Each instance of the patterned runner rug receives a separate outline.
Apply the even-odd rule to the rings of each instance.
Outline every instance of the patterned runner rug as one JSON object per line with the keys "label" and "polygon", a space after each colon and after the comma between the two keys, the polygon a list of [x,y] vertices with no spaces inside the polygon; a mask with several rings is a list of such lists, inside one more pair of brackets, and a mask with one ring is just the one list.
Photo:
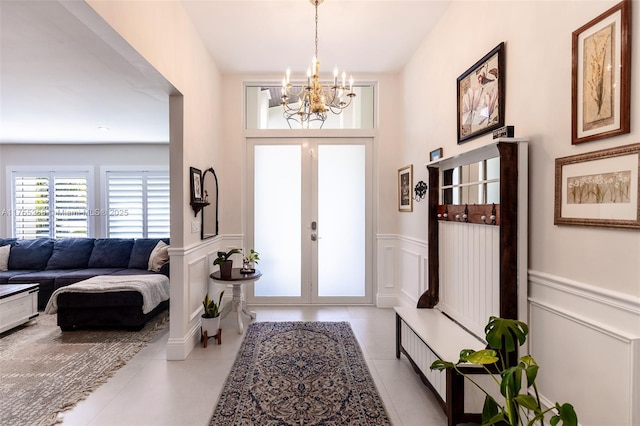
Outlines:
{"label": "patterned runner rug", "polygon": [[70,408],[102,384],[155,337],[160,337],[158,331],[168,326],[168,310],[152,318],[141,331],[109,330],[83,330],[62,332],[56,324],[56,315],[40,315],[35,321],[0,335],[0,425],[49,425],[57,423],[57,414]]}
{"label": "patterned runner rug", "polygon": [[349,323],[345,322],[256,322],[249,325],[235,362],[223,388],[209,426],[262,425],[390,425],[390,421]]}

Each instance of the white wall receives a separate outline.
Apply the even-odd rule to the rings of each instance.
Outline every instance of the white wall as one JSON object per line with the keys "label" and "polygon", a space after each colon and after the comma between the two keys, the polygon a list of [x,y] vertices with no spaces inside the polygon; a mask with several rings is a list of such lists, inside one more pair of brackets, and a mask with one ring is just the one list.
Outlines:
{"label": "white wall", "polygon": [[[107,145],[99,144],[91,145],[69,144],[0,144],[0,206],[11,206],[9,188],[7,184],[10,180],[6,173],[7,168],[22,166],[40,168],[55,165],[55,167],[81,167],[92,172],[93,176],[93,192],[96,196],[93,208],[102,208],[102,197],[101,167],[116,166],[134,166],[169,167],[169,144],[129,144]],[[10,217],[0,217],[0,236],[11,236]],[[103,237],[104,224],[97,223],[93,237]]]}
{"label": "white wall", "polygon": [[[170,106],[171,230],[171,323],[167,355],[169,359],[184,359],[200,339],[199,324],[202,299],[208,288],[210,263],[207,257],[212,245],[219,243],[219,238],[200,242],[200,233],[191,233],[191,223],[196,219],[189,203],[189,180],[188,173],[190,165],[203,170],[212,166],[218,171],[224,163],[220,159],[222,140],[221,75],[216,65],[203,44],[180,2],[158,2],[87,0],[88,4],[121,36],[149,62],[176,90],[171,93]],[[227,180],[219,173],[221,189],[220,206],[224,211]],[[221,232],[228,232],[227,225],[221,220]]]}
{"label": "white wall", "polygon": [[[490,142],[490,133],[461,145],[456,144],[456,78],[503,40],[506,44],[506,124],[514,125],[517,137],[529,138],[529,246],[530,324],[532,332],[531,353],[542,360],[541,373],[542,395],[575,403],[582,424],[603,424],[597,412],[613,414],[605,424],[638,424],[640,402],[638,363],[640,335],[640,231],[554,225],[554,158],[636,143],[640,140],[639,106],[640,100],[639,32],[634,31],[632,41],[631,134],[571,146],[571,33],[619,1],[598,1],[454,1],[403,71],[405,120],[399,148],[401,152],[397,167],[413,163],[415,171],[423,169],[431,150],[443,147],[445,157]],[[412,214],[398,213],[398,233],[402,236],[394,249],[410,255],[400,255],[395,265],[402,268],[406,261],[416,270],[420,260],[411,261],[413,254],[426,256],[426,203],[419,203]],[[411,270],[411,280],[399,280],[402,303],[415,303],[425,277]],[[610,313],[591,317],[585,299]],[[602,368],[593,365],[604,357],[622,361]],[[633,0],[633,24],[640,22],[640,4]],[[559,294],[564,296],[562,302],[556,302]],[[570,359],[576,368],[568,369]],[[531,289],[536,289],[534,303]],[[591,353],[603,357],[593,359]],[[585,339],[569,338],[578,335]]]}

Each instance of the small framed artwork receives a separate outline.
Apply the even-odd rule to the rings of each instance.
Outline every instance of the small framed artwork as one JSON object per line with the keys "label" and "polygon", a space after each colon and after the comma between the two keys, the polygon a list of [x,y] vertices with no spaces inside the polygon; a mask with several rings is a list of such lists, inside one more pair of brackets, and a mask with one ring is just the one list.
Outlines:
{"label": "small framed artwork", "polygon": [[413,199],[412,195],[413,185],[413,165],[409,165],[402,168],[398,169],[398,201],[399,211],[404,212],[411,212],[413,208]]}
{"label": "small framed artwork", "polygon": [[191,199],[191,203],[196,203],[203,202],[202,185],[202,174],[201,170],[190,166],[190,185]]}
{"label": "small framed artwork", "polygon": [[630,132],[631,62],[631,0],[624,0],[572,33],[572,144],[578,144]]}
{"label": "small framed artwork", "polygon": [[443,154],[443,148],[439,148],[430,152],[430,161],[433,162],[438,160],[442,158]]}
{"label": "small framed artwork", "polygon": [[554,224],[559,225],[581,225],[607,227],[640,229],[640,207],[639,203],[640,193],[640,143],[561,158],[555,160],[555,195]]}
{"label": "small framed artwork", "polygon": [[457,80],[457,127],[458,145],[471,139],[503,126],[505,121],[504,113],[505,109],[505,50],[503,41],[461,75]]}

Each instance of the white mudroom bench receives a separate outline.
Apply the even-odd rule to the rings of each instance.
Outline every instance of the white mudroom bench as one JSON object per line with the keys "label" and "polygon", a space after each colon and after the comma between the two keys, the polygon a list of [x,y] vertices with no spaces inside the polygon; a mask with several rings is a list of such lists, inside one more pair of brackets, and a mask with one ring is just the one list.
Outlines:
{"label": "white mudroom bench", "polygon": [[[428,288],[420,297],[416,307],[396,307],[396,357],[405,356],[428,388],[433,391],[448,419],[448,425],[480,421],[484,394],[455,370],[433,371],[429,368],[437,358],[457,363],[461,349],[481,350],[486,347],[484,328],[491,316],[527,321],[527,208],[528,143],[525,139],[500,138],[484,146],[427,164],[428,178]],[[464,363],[459,370],[485,385],[493,379],[480,367]]]}

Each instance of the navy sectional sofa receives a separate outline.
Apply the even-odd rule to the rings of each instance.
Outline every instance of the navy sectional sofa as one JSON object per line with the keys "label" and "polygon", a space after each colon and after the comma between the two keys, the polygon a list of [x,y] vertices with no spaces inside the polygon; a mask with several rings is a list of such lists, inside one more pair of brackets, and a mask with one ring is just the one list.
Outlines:
{"label": "navy sectional sofa", "polygon": [[[62,239],[42,238],[30,240],[0,238],[0,246],[11,245],[7,271],[0,271],[0,284],[20,284],[39,283],[38,306],[40,310],[44,309],[53,292],[57,289],[99,275],[129,275],[161,273],[169,277],[169,262],[164,263],[158,272],[148,270],[150,255],[160,240],[169,245],[169,239],[135,239],[113,238],[98,239],[90,238],[74,238]],[[102,304],[107,306],[113,302],[102,296]]]}

